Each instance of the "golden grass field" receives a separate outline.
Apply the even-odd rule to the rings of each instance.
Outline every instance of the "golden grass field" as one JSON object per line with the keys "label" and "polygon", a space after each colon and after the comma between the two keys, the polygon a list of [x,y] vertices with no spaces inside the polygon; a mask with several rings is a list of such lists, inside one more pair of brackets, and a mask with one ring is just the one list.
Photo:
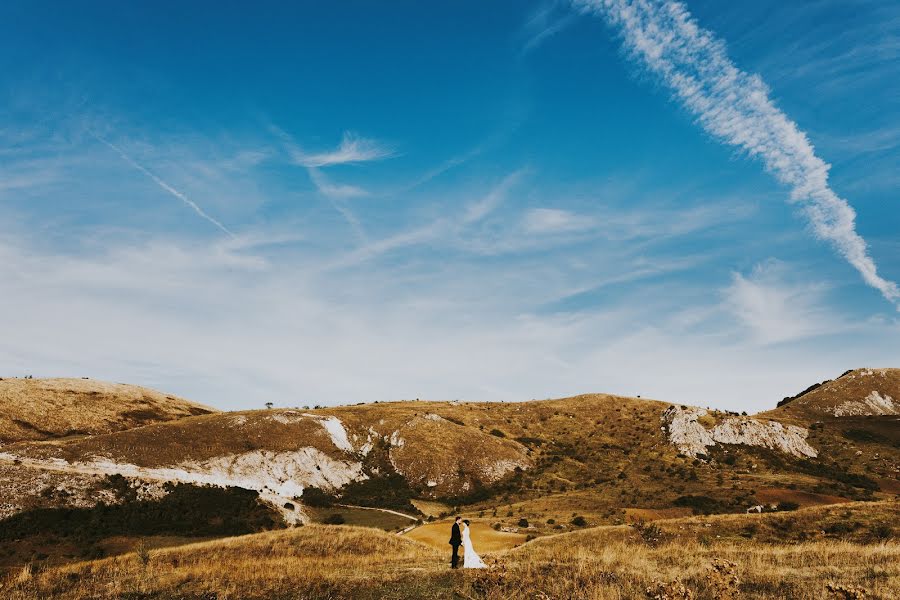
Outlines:
{"label": "golden grass field", "polygon": [[137,386],[73,378],[41,379],[0,378],[0,443],[30,440],[43,440],[71,436],[111,433],[149,424],[170,421],[181,418],[219,412],[214,409],[172,395]]}
{"label": "golden grass field", "polygon": [[[449,547],[441,551],[417,540],[368,528],[309,526],[128,555],[34,572],[24,569],[3,583],[0,596],[12,600],[63,599],[295,600],[356,599],[541,599],[604,600],[651,597],[662,600],[769,599],[825,600],[831,598],[893,599],[900,597],[900,545],[895,540],[864,544],[830,538],[817,532],[823,523],[855,521],[864,526],[896,523],[900,510],[898,502],[880,502],[805,509],[789,515],[730,515],[656,521],[662,532],[660,539],[646,539],[634,526],[601,527],[541,538],[509,550],[487,551],[480,527],[472,537],[492,568],[482,571],[448,570]],[[776,537],[791,516],[790,526],[806,540],[784,543]],[[446,522],[424,528],[428,539],[447,531]],[[751,525],[764,532],[757,539],[740,536]]]}
{"label": "golden grass field", "polygon": [[388,531],[398,531],[415,524],[417,522],[397,515],[374,509],[335,506],[330,508],[323,508],[305,507],[306,512],[314,522],[319,523],[325,522],[330,515],[340,515],[344,520],[344,524],[354,526],[371,527]]}
{"label": "golden grass field", "polygon": [[[526,534],[495,531],[489,524],[484,522],[472,521],[470,525],[473,542],[478,544],[476,550],[480,553],[493,553],[511,549],[524,543],[526,539]],[[446,520],[419,526],[403,535],[405,537],[429,546],[439,551],[450,552],[449,540],[453,520]]]}

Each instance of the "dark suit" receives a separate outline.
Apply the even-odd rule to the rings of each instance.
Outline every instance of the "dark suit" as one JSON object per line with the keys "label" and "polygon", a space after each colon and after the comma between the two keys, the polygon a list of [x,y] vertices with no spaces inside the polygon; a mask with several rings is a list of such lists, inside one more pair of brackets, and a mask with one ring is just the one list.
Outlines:
{"label": "dark suit", "polygon": [[452,547],[451,568],[457,568],[459,560],[458,551],[459,547],[462,543],[460,528],[458,523],[454,522],[449,543]]}

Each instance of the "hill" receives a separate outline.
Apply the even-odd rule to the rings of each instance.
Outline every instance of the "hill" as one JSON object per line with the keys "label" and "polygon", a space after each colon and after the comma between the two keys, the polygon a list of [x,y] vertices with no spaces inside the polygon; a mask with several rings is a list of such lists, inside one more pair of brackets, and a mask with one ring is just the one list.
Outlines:
{"label": "hill", "polygon": [[214,412],[213,409],[180,398],[137,386],[104,382],[86,379],[43,379],[1,378],[0,383],[0,446],[16,442],[55,439],[79,435],[94,435],[115,432],[145,425]]}
{"label": "hill", "polygon": [[900,518],[900,506],[894,501],[806,509],[786,514],[706,516],[658,521],[652,525],[609,526],[544,537],[505,551],[482,552],[491,569],[483,571],[451,571],[447,567],[448,550],[437,551],[407,538],[364,528],[310,526],[163,549],[143,546],[134,554],[37,571],[27,567],[0,584],[0,591],[11,600],[61,599],[78,600],[181,598],[185,599],[244,598],[252,600],[323,599],[500,599],[569,598],[576,599],[649,598],[707,600],[726,598],[770,599],[895,598],[900,594],[900,545],[891,540],[890,526]]}
{"label": "hill", "polygon": [[778,408],[763,414],[775,418],[786,418],[796,420],[813,421],[826,417],[895,416],[900,414],[900,369],[874,369],[864,368],[847,371],[835,379],[815,384],[795,396],[785,398],[778,404]]}
{"label": "hill", "polygon": [[[826,417],[812,421],[778,411],[751,416],[635,398],[590,393],[570,398],[513,403],[409,402],[374,403],[309,410],[279,409],[198,415],[110,433],[7,444],[0,449],[0,518],[50,525],[64,518],[90,520],[117,505],[141,503],[141,509],[162,515],[180,505],[172,490],[207,500],[219,489],[250,490],[266,509],[261,513],[234,491],[231,530],[251,531],[271,517],[274,527],[321,522],[338,515],[349,522],[396,529],[415,519],[428,520],[462,510],[497,530],[517,535],[546,536],[598,525],[621,525],[631,521],[756,510],[788,512],[799,507],[894,498],[900,491],[900,431],[894,415]],[[51,542],[52,525],[1,545],[14,564],[35,551],[48,563],[73,559]],[[123,528],[109,534],[129,543],[91,540],[92,547],[107,553],[121,552],[148,531]],[[189,535],[227,535],[223,530],[199,529]],[[178,537],[174,525],[159,535]]]}

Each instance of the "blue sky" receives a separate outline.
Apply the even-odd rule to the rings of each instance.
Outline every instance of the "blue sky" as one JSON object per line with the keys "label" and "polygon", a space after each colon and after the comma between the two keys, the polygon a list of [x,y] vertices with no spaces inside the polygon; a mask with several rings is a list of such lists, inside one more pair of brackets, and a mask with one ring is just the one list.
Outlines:
{"label": "blue sky", "polygon": [[612,392],[738,410],[760,410],[818,380],[861,366],[900,366],[899,277],[900,7],[891,2],[619,2],[329,2],[193,5],[183,3],[13,2],[0,6],[0,361],[4,375],[83,376],[149,385],[224,408],[405,399],[525,400],[591,392]]}

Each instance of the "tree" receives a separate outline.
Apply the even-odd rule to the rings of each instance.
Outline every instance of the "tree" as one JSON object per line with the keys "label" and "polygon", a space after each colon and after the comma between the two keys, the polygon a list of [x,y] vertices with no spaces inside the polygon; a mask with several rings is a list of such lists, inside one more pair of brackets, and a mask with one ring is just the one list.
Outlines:
{"label": "tree", "polygon": [[266,402],[265,405],[266,409],[272,409],[274,405],[272,402]]}

